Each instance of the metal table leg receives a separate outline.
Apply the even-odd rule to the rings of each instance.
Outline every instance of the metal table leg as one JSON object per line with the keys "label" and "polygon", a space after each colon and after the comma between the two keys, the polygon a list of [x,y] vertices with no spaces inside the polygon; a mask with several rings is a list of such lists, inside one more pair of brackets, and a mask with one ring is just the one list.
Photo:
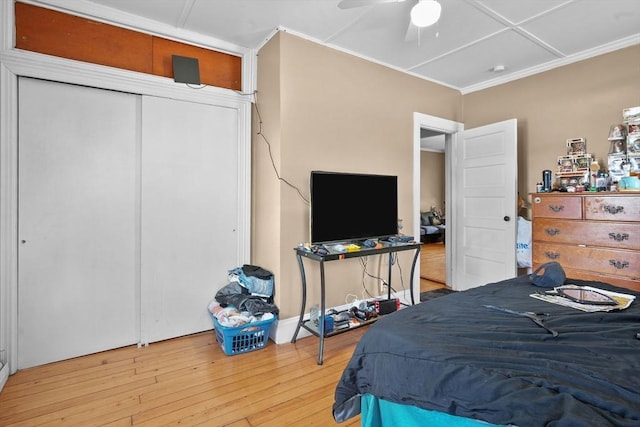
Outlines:
{"label": "metal table leg", "polygon": [[300,272],[301,276],[302,290],[302,299],[301,310],[298,323],[292,338],[291,343],[295,343],[299,332],[304,320],[304,315],[306,307],[306,277],[302,257],[299,255],[297,255],[297,259]]}
{"label": "metal table leg", "polygon": [[318,358],[317,365],[323,365],[323,354],[325,334],[325,323],[324,319],[325,311],[325,278],[324,261],[320,261],[321,289],[321,304],[318,322],[319,336],[319,347]]}
{"label": "metal table leg", "polygon": [[411,301],[412,305],[415,305],[414,294],[413,285],[413,281],[415,270],[416,265],[420,251],[420,247],[416,248],[412,263],[410,275],[410,289]]}

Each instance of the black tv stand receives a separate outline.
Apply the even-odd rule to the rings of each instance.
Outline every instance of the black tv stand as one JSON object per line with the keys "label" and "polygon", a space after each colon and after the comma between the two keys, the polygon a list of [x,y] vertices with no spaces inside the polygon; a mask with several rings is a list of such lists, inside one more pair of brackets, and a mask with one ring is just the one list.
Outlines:
{"label": "black tv stand", "polygon": [[[320,314],[326,313],[325,298],[325,273],[324,266],[325,262],[376,255],[389,254],[388,285],[387,299],[391,298],[392,257],[394,253],[411,250],[415,251],[412,262],[410,276],[410,289],[411,305],[415,304],[413,289],[413,278],[421,244],[413,241],[407,242],[394,242],[384,241],[372,248],[361,245],[360,250],[341,252],[333,250],[331,245],[326,245],[327,253],[318,253],[304,246],[300,246],[294,249],[296,254],[301,277],[302,293],[302,301],[299,319],[291,342],[295,344],[300,329],[303,328],[319,338],[318,365],[322,365],[323,359],[324,338],[344,332],[354,328],[342,329],[330,332],[324,332],[324,321],[318,322],[318,326],[312,325],[310,320],[304,321],[306,306],[307,288],[305,271],[303,259],[305,258],[320,263],[320,283],[321,289]],[[376,320],[361,321],[361,327]]]}

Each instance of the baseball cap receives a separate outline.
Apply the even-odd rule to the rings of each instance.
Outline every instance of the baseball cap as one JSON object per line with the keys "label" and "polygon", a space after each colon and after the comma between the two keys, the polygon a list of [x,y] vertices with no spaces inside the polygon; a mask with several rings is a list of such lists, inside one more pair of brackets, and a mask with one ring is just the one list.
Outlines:
{"label": "baseball cap", "polygon": [[557,262],[553,261],[541,265],[530,275],[530,279],[533,284],[541,287],[552,288],[564,285],[566,279],[566,275],[561,265]]}

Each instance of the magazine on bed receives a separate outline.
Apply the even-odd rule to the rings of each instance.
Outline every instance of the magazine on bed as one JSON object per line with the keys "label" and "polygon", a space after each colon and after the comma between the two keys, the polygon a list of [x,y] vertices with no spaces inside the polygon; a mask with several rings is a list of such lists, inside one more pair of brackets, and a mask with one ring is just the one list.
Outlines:
{"label": "magazine on bed", "polygon": [[[631,303],[635,300],[635,296],[630,294],[615,292],[589,286],[581,286],[568,284],[543,293],[537,292],[530,295],[532,297],[537,299],[587,312],[605,312],[617,310],[623,310],[629,307]],[[580,300],[571,296],[569,291],[578,291],[582,294],[586,293],[593,299],[593,303],[589,303],[587,298]],[[603,300],[604,296],[608,301]]]}

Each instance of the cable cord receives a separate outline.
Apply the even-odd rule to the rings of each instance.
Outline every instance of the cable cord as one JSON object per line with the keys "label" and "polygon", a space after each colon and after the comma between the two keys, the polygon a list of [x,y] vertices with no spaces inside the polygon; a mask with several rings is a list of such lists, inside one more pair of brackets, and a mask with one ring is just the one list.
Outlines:
{"label": "cable cord", "polygon": [[[258,106],[257,94],[257,90],[250,93],[244,93],[240,91],[235,91],[237,94],[245,96],[253,96],[255,109],[258,117],[259,128],[257,133],[264,141],[267,144],[269,156],[276,176],[279,180],[283,182],[295,190],[303,201],[308,205],[310,205],[309,199],[305,198],[300,189],[285,179],[281,177],[278,171],[272,154],[271,147],[270,143],[262,131],[263,122],[261,116]],[[188,88],[195,89],[202,89],[208,86],[204,84],[197,86],[187,83],[185,83]]]}
{"label": "cable cord", "polygon": [[[362,281],[363,292],[365,292],[371,298],[376,298],[369,293],[365,285],[365,279],[367,276],[374,279],[381,281],[383,285],[389,288],[391,292],[397,295],[397,291],[392,287],[383,279],[381,277],[370,274],[367,270],[367,264],[368,256],[363,258],[359,258],[363,268]],[[399,262],[398,255],[397,253],[391,255],[391,265],[396,265],[398,269],[402,290],[404,295],[406,292],[406,288],[404,283],[403,276],[402,268]],[[409,306],[410,304],[401,300],[401,304],[404,306]]]}
{"label": "cable cord", "polygon": [[[354,294],[347,294],[345,298],[345,304],[354,304],[357,300],[358,302],[358,296]],[[349,298],[351,297],[353,298],[350,302]]]}
{"label": "cable cord", "polygon": [[254,105],[258,119],[258,128],[257,135],[261,137],[267,145],[269,157],[274,171],[277,179],[283,182],[296,191],[301,199],[308,205],[310,205],[310,201],[303,195],[299,188],[284,178],[280,176],[277,168],[272,154],[271,145],[269,141],[263,132],[263,123],[260,111],[258,106],[257,91],[254,91],[252,95],[253,95],[254,99]]}
{"label": "cable cord", "polygon": [[185,83],[186,86],[192,89],[202,89],[209,86],[205,85],[207,84],[203,84],[198,86],[188,83]]}
{"label": "cable cord", "polygon": [[[402,268],[399,261],[397,252],[395,255],[395,259],[394,263],[395,263],[397,267],[399,272],[399,276],[403,293],[403,295],[406,294],[406,288],[404,283],[403,276]],[[401,304],[405,306],[409,306],[409,304],[402,301],[401,300]]]}
{"label": "cable cord", "polygon": [[370,274],[367,270],[367,265],[368,257],[363,257],[365,258],[359,258],[360,262],[362,265],[363,269],[362,280],[362,284],[363,292],[366,292],[367,296],[371,298],[376,298],[375,296],[371,295],[371,294],[366,287],[365,282],[366,277],[369,277],[380,281],[386,286],[388,286],[387,282],[383,279],[380,277]]}
{"label": "cable cord", "polygon": [[[401,286],[404,295],[406,293],[406,289],[403,278],[403,274],[401,266],[399,262],[398,254],[393,252],[390,256],[390,262],[391,266],[396,265],[398,269]],[[385,285],[389,287],[392,293],[398,295],[398,293],[394,287],[388,285],[384,280],[381,279]],[[405,306],[409,306],[409,304],[401,300],[401,304]]]}

